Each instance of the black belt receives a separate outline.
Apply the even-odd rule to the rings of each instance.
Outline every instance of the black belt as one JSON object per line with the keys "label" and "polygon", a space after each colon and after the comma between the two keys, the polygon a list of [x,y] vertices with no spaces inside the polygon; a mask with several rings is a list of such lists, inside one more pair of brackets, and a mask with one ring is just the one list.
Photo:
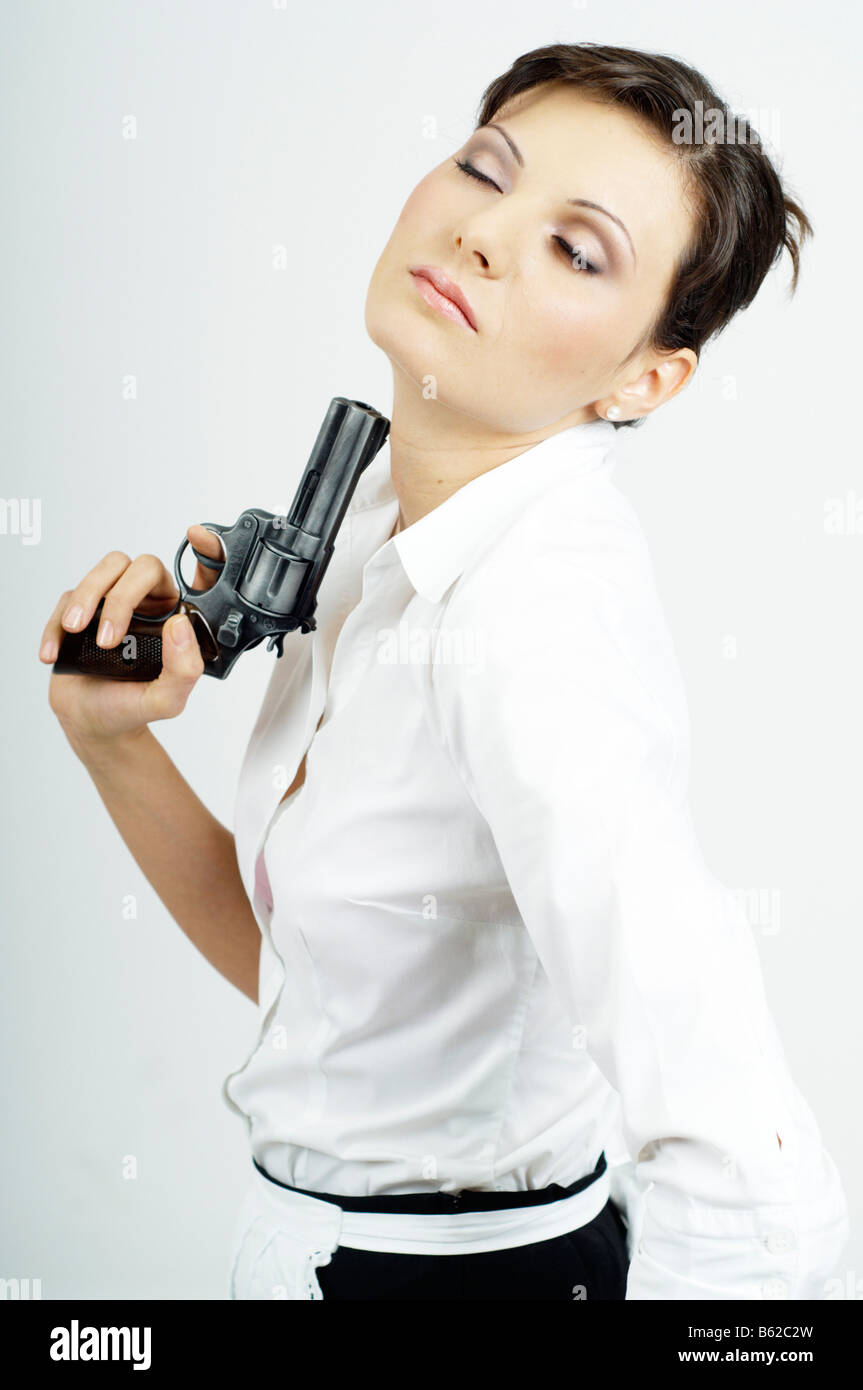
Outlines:
{"label": "black belt", "polygon": [[292,1192],[333,1203],[348,1212],[374,1212],[416,1214],[489,1211],[543,1205],[569,1197],[587,1188],[607,1170],[606,1156],[602,1151],[593,1171],[567,1186],[553,1184],[545,1188],[503,1192],[468,1189],[453,1193],[434,1192],[368,1196],[364,1197],[344,1196],[297,1188],[271,1177],[253,1156],[252,1162],[259,1173],[273,1183]]}

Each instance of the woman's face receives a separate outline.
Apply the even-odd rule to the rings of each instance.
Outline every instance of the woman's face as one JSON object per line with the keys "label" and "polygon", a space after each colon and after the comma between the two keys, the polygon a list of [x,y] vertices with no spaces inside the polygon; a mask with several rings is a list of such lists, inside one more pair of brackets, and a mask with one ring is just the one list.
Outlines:
{"label": "woman's face", "polygon": [[[596,417],[591,404],[631,384],[636,394],[618,396],[625,419],[669,396],[691,373],[697,358],[686,350],[657,376],[664,355],[645,352],[623,369],[620,365],[640,340],[664,302],[676,261],[688,242],[692,227],[675,160],[630,112],[588,101],[573,89],[554,81],[528,91],[500,110],[495,118],[519,153],[493,125],[474,132],[457,152],[429,172],[410,194],[376,266],[368,289],[365,314],[368,334],[422,398],[498,432],[519,434]],[[441,312],[427,279],[410,273],[417,266],[438,268],[462,290],[476,326]],[[467,162],[483,177],[482,181],[456,167],[454,157]],[[572,199],[585,200],[607,211],[572,204]]]}

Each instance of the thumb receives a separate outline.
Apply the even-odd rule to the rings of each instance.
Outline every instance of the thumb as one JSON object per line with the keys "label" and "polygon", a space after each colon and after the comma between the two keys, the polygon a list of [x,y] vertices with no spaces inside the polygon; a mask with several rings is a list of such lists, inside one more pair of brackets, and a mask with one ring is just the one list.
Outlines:
{"label": "thumb", "polygon": [[162,630],[162,669],[158,678],[147,685],[143,695],[144,710],[147,720],[176,717],[183,709],[192,689],[204,670],[204,662],[193,626],[186,614],[176,614],[164,623]]}

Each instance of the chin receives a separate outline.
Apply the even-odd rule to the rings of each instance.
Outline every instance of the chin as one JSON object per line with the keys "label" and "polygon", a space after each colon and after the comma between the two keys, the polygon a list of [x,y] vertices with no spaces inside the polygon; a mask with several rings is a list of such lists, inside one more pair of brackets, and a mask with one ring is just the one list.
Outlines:
{"label": "chin", "polygon": [[373,283],[367,296],[365,307],[365,328],[372,342],[384,352],[389,359],[420,386],[429,375],[437,375],[435,368],[441,369],[441,343],[411,306],[390,293],[384,294]]}
{"label": "chin", "polygon": [[407,336],[404,307],[399,304],[379,265],[372,276],[366,295],[364,314],[366,331],[373,342],[389,355],[391,344]]}
{"label": "chin", "polygon": [[477,393],[477,363],[457,352],[459,331],[442,319],[440,327],[412,304],[406,292],[399,293],[391,278],[377,266],[367,292],[364,314],[365,325],[369,338],[388,358],[391,365],[415,385],[420,399],[466,417],[487,428],[511,427],[511,421],[501,421],[501,415],[517,414],[519,409],[510,394],[497,388],[484,398]]}

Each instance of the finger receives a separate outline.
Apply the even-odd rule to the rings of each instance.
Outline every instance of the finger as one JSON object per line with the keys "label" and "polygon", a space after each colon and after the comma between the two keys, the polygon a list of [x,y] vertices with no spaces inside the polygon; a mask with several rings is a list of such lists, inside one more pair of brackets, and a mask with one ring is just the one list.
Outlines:
{"label": "finger", "polygon": [[[185,615],[173,615],[162,627],[162,670],[158,678],[142,687],[140,711],[142,719],[148,721],[174,717],[182,711],[195,684],[204,670],[204,660],[192,625]],[[181,647],[174,639],[178,632],[189,640]]]}
{"label": "finger", "polygon": [[132,562],[124,552],[112,551],[105,555],[101,561],[89,571],[75,588],[64,592],[43,631],[39,657],[44,661],[54,661],[65,631],[80,631],[87,625],[100,598]]}
{"label": "finger", "polygon": [[150,554],[144,554],[133,560],[117,581],[105,594],[96,641],[101,648],[110,649],[122,640],[128,629],[133,612],[155,602],[168,600],[175,604],[179,595],[171,575],[158,557]]}
{"label": "finger", "polygon": [[70,605],[73,590],[66,590],[61,595],[51,615],[42,632],[39,655],[41,661],[52,662],[56,659],[63,633],[61,617]]}
{"label": "finger", "polygon": [[[191,546],[214,561],[224,562],[226,555],[221,537],[216,533],[201,525],[196,524],[187,528],[187,536]],[[196,561],[196,568],[192,586],[195,590],[207,590],[219,579],[220,571],[211,569]]]}

